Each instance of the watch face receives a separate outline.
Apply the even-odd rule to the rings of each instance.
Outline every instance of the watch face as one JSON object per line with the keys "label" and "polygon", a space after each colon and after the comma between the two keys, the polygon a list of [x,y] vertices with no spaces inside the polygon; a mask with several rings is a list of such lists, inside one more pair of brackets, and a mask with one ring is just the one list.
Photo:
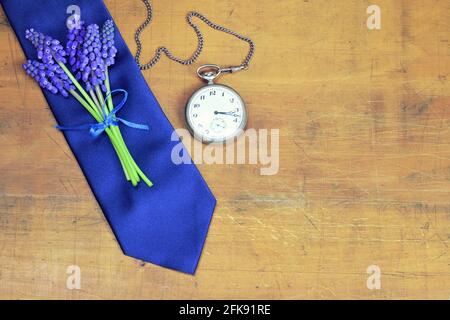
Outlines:
{"label": "watch face", "polygon": [[232,138],[239,134],[245,128],[247,121],[247,114],[245,105],[242,99],[236,91],[226,86],[213,84],[205,86],[193,94],[187,104],[186,113],[186,117],[189,128],[196,138],[206,143],[219,142],[223,142]]}

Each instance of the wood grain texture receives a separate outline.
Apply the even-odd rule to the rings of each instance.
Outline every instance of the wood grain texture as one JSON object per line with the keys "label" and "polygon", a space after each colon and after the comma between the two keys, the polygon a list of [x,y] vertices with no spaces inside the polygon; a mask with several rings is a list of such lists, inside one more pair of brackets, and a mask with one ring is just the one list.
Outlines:
{"label": "wood grain texture", "polygon": [[[280,128],[280,172],[274,177],[259,176],[259,166],[241,165],[204,165],[198,166],[219,200],[197,275],[193,277],[140,262],[123,255],[62,135],[52,128],[54,120],[39,89],[20,69],[24,56],[2,12],[0,19],[0,298],[99,299],[104,298],[147,299],[250,298],[275,299],[450,299],[450,32],[450,6],[448,1],[430,0],[373,1],[382,7],[382,30],[369,32],[366,25],[368,1],[284,0],[237,1],[169,0],[155,2],[155,23],[144,35],[144,57],[149,57],[158,45],[167,45],[178,55],[189,56],[195,45],[195,36],[185,23],[184,16],[188,10],[199,10],[215,21],[251,36],[257,44],[257,52],[250,71],[223,78],[222,82],[237,88],[247,101],[251,113],[249,128]],[[170,120],[178,128],[184,127],[183,107],[190,93],[201,84],[194,75],[196,66],[183,67],[163,59],[158,66],[144,74]],[[246,51],[246,45],[203,27],[206,37],[206,50],[198,63],[238,64]],[[134,31],[146,14],[139,0],[106,0],[107,4],[131,50],[135,50]],[[66,290],[66,267],[77,264],[82,269],[82,290]],[[367,267],[378,264],[382,272],[382,289],[371,291],[366,288]]]}

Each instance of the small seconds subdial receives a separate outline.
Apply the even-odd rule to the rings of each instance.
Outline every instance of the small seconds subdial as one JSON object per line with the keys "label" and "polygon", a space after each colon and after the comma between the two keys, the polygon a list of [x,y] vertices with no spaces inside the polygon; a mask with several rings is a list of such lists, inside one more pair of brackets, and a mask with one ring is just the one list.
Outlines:
{"label": "small seconds subdial", "polygon": [[227,124],[225,120],[221,118],[215,117],[217,118],[214,118],[211,124],[211,127],[212,131],[219,133],[224,131],[227,127]]}
{"label": "small seconds subdial", "polygon": [[187,105],[186,112],[187,121],[189,128],[195,137],[207,143],[223,142],[233,138],[239,134],[245,128],[247,121],[247,114],[245,105],[242,99],[236,91],[224,85],[212,84],[204,87],[200,89],[192,96]]}

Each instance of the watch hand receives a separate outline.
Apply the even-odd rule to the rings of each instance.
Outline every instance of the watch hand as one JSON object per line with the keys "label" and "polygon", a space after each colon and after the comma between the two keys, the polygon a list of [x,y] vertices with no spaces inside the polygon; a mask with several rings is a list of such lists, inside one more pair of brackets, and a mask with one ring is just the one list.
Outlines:
{"label": "watch hand", "polygon": [[221,114],[222,115],[229,115],[233,116],[237,113],[235,111],[223,112],[215,111],[214,114],[217,115]]}

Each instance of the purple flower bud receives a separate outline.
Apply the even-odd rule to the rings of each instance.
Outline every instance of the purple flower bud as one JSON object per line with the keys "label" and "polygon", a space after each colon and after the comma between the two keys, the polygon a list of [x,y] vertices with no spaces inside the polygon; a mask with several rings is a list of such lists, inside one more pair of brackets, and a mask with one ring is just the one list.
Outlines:
{"label": "purple flower bud", "polygon": [[83,73],[82,76],[82,80],[87,83],[88,81],[89,83],[89,80],[90,74],[88,73]]}
{"label": "purple flower bud", "polygon": [[66,53],[63,47],[58,40],[52,38],[32,29],[28,29],[26,32],[26,37],[33,45],[36,48],[37,52],[38,59],[41,60],[46,64],[54,64],[55,60],[59,62],[65,63],[67,62],[65,58]]}
{"label": "purple flower bud", "polygon": [[114,44],[115,42],[115,29],[114,24],[112,20],[108,20],[103,24],[102,35],[102,57],[104,60],[107,67],[111,66],[114,64],[117,51]]}
{"label": "purple flower bud", "polygon": [[69,93],[64,89],[60,89],[60,93],[61,93],[63,97],[67,98],[69,95]]}
{"label": "purple flower bud", "polygon": [[63,97],[68,97],[68,91],[76,89],[75,88],[72,83],[59,65],[47,65],[38,61],[28,60],[23,66],[23,67],[27,74],[35,80],[43,88],[54,94],[60,93]]}
{"label": "purple flower bud", "polygon": [[73,64],[76,68],[73,72],[78,72],[77,77],[81,78],[85,84],[88,91],[92,90],[96,86],[101,84],[105,78],[104,71],[106,70],[105,63],[102,57],[101,44],[102,44],[99,30],[99,26],[95,24],[91,24],[85,28],[84,41],[79,41],[80,44],[76,50],[76,55],[78,63]]}
{"label": "purple flower bud", "polygon": [[84,57],[81,52],[82,48],[82,45],[85,40],[86,34],[86,29],[83,21],[77,21],[74,17],[71,22],[69,20],[69,24],[75,27],[69,29],[67,37],[69,41],[67,42],[66,46],[66,50],[69,56],[70,56],[69,63],[70,64],[72,73],[78,75],[77,81],[81,76],[80,72],[80,68],[82,61]]}

